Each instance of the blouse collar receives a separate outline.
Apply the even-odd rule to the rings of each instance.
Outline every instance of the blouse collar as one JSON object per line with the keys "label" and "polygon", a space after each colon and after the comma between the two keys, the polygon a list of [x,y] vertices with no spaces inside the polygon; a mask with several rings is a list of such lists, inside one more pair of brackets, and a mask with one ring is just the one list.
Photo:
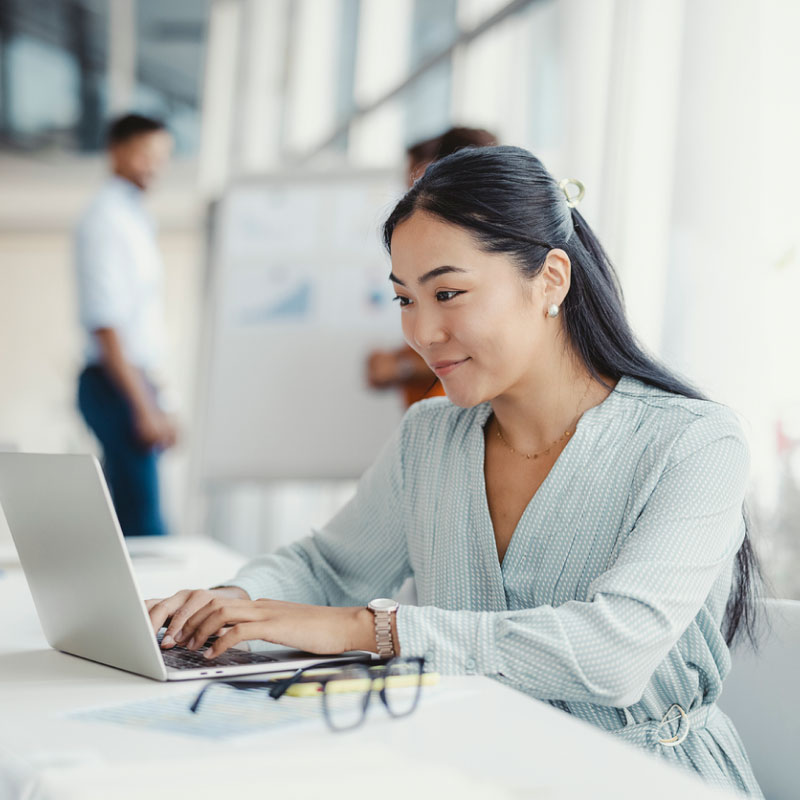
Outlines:
{"label": "blouse collar", "polygon": [[[623,375],[619,380],[614,388],[602,402],[586,410],[577,423],[576,429],[581,426],[603,424],[609,415],[614,413],[626,399],[632,396],[641,396],[653,391],[660,391],[630,376]],[[481,428],[485,426],[492,413],[491,403],[487,401],[479,406],[476,413],[477,419]]]}

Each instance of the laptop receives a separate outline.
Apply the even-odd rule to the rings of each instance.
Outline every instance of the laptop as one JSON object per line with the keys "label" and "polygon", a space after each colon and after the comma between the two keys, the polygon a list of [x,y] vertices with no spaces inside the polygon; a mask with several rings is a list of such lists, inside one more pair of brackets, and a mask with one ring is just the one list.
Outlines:
{"label": "laptop", "polygon": [[334,660],[345,662],[376,660],[378,655],[362,651],[323,656],[269,644],[250,651],[244,643],[211,660],[203,659],[202,650],[192,651],[179,647],[162,651],[150,623],[100,465],[94,455],[56,455],[0,452],[0,501],[25,574],[46,639],[53,649],[161,681],[228,677],[256,673],[285,672]]}

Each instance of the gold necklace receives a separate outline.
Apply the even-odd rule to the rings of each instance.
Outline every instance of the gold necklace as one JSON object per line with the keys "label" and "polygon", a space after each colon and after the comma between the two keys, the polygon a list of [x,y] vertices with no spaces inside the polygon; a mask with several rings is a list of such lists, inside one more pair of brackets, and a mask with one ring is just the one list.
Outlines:
{"label": "gold necklace", "polygon": [[495,417],[497,435],[503,444],[513,453],[524,457],[529,460],[535,460],[550,453],[555,446],[565,439],[569,438],[574,432],[576,425],[580,418],[578,411],[588,393],[589,388],[591,384],[591,379],[590,379],[582,396],[577,405],[575,415],[575,421],[572,427],[573,431],[567,430],[556,440],[551,443],[546,449],[533,454],[528,454],[517,451],[510,445],[503,435],[500,426],[499,420]]}

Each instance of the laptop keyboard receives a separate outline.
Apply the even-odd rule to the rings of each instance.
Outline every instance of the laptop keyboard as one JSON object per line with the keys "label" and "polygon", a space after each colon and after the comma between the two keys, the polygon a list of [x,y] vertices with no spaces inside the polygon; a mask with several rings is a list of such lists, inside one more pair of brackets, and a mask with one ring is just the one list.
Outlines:
{"label": "laptop keyboard", "polygon": [[[176,669],[194,669],[208,667],[233,666],[275,662],[277,659],[264,653],[231,649],[214,659],[205,659],[203,655],[206,647],[196,650],[189,650],[180,646],[176,646],[168,650],[161,650],[163,661],[168,667]],[[159,644],[164,632],[160,632],[158,638]]]}

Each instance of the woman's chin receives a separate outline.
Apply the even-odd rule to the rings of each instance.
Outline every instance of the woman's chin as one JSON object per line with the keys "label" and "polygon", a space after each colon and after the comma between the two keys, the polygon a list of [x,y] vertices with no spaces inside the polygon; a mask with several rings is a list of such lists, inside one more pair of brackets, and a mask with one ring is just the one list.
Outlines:
{"label": "woman's chin", "polygon": [[446,394],[451,403],[462,408],[470,408],[478,405],[487,399],[473,389],[471,390],[460,387],[453,386],[449,386],[442,380],[442,384]]}

